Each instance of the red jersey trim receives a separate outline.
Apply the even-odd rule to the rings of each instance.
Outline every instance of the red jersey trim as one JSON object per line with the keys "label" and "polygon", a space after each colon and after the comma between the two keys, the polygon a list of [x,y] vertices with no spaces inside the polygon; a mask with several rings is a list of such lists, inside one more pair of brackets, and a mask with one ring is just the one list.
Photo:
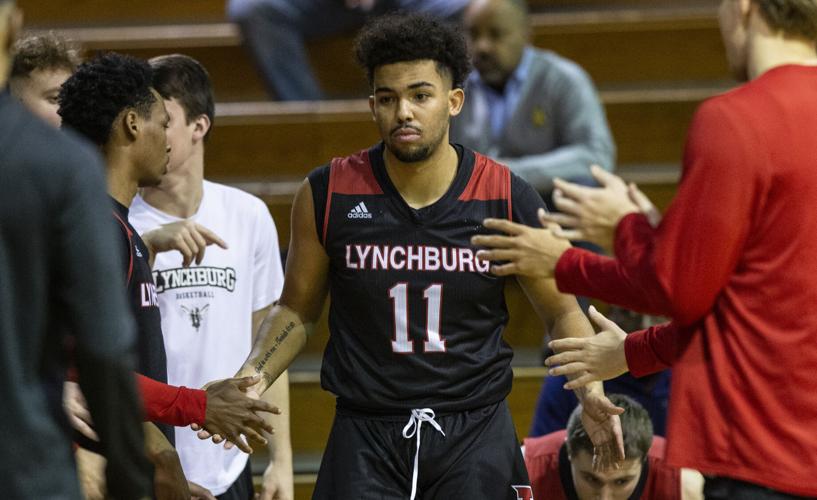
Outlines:
{"label": "red jersey trim", "polygon": [[323,244],[326,244],[327,233],[332,199],[333,194],[354,195],[375,195],[384,194],[377,180],[372,169],[368,150],[364,150],[354,155],[333,159],[330,165],[329,180],[322,235]]}
{"label": "red jersey trim", "polygon": [[127,284],[129,285],[131,281],[133,272],[134,265],[133,246],[133,233],[128,226],[116,212],[114,209],[113,215],[122,226],[125,229],[128,241],[129,261],[127,276]]}
{"label": "red jersey trim", "polygon": [[512,220],[511,172],[506,166],[502,165],[479,153],[475,153],[475,161],[472,175],[467,185],[459,197],[459,201],[481,201],[506,200],[508,208],[508,219]]}

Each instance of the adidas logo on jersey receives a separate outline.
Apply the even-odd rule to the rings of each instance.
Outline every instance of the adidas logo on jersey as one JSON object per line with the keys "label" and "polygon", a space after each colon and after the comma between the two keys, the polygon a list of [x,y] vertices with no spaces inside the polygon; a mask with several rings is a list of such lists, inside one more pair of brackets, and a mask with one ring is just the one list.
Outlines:
{"label": "adidas logo on jersey", "polygon": [[352,219],[372,219],[373,215],[369,212],[364,202],[361,202],[356,206],[347,214],[347,218]]}

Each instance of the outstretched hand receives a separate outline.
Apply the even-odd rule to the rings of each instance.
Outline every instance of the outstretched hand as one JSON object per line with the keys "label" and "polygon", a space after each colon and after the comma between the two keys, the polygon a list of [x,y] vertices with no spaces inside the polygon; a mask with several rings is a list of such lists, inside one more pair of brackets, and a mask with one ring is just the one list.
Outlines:
{"label": "outstretched hand", "polygon": [[177,250],[182,254],[184,267],[189,266],[195,258],[196,264],[200,264],[204,258],[206,246],[215,244],[226,250],[228,245],[216,234],[203,226],[189,220],[185,220],[163,225],[140,236],[149,248],[152,256],[162,252]]}
{"label": "outstretched hand", "polygon": [[[503,276],[514,274],[532,277],[548,278],[553,276],[556,264],[564,252],[571,247],[569,242],[554,236],[550,229],[535,228],[506,220],[489,218],[483,221],[484,228],[499,231],[506,234],[479,235],[472,237],[471,243],[476,246],[486,247],[486,249],[478,251],[476,255],[480,259],[493,262],[491,272],[496,275]],[[541,208],[538,216],[543,217],[545,211]]]}
{"label": "outstretched hand", "polygon": [[260,376],[225,379],[206,385],[207,399],[206,420],[203,428],[199,433],[200,439],[206,439],[212,436],[214,442],[219,443],[225,438],[246,453],[253,453],[252,447],[242,438],[242,434],[255,441],[266,444],[267,440],[262,436],[262,431],[273,433],[273,427],[256,413],[263,412],[277,414],[281,413],[279,409],[260,399],[251,388],[259,382]]}
{"label": "outstretched hand", "polygon": [[626,356],[624,348],[626,333],[613,322],[597,311],[595,307],[591,306],[589,311],[590,319],[602,330],[592,337],[578,338],[573,337],[550,341],[549,346],[556,353],[545,360],[545,364],[550,368],[549,375],[565,375],[573,378],[565,385],[565,389],[579,389],[593,382],[607,380],[617,377],[628,371]]}
{"label": "outstretched hand", "polygon": [[601,187],[588,187],[558,179],[554,179],[553,201],[560,213],[548,213],[542,219],[544,225],[555,224],[553,231],[556,236],[569,240],[579,240],[593,242],[608,251],[612,250],[615,231],[618,222],[627,214],[640,211],[639,207],[631,197],[630,188],[621,178],[595,165],[591,169],[591,173]]}
{"label": "outstretched hand", "polygon": [[582,406],[581,421],[593,445],[593,468],[597,471],[603,471],[612,468],[617,468],[619,463],[625,459],[623,436],[619,415],[625,411],[621,408],[616,406],[602,393],[589,392],[582,398]]}

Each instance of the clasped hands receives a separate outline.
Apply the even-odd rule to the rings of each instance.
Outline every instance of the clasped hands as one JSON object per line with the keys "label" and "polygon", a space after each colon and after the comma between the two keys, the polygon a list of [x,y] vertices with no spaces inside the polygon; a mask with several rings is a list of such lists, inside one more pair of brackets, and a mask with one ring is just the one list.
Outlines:
{"label": "clasped hands", "polygon": [[[262,432],[273,433],[273,428],[259,413],[281,414],[280,409],[260,399],[257,393],[252,388],[259,382],[260,376],[232,378],[211,382],[203,388],[207,394],[207,401],[204,426],[193,424],[192,428],[198,431],[201,439],[212,438],[215,443],[225,441],[225,447],[230,448],[236,446],[246,453],[253,453],[253,449],[243,436],[254,442],[267,444]],[[66,381],[63,396],[63,407],[73,427],[84,436],[93,440],[98,440],[85,399],[76,383]]]}

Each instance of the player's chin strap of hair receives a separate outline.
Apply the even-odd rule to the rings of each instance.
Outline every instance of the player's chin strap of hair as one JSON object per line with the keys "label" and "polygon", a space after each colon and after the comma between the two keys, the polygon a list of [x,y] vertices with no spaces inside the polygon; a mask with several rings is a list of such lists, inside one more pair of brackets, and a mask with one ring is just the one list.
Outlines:
{"label": "player's chin strap of hair", "polygon": [[415,409],[411,410],[411,416],[403,431],[403,437],[410,440],[416,433],[417,442],[414,460],[411,497],[411,500],[415,500],[417,486],[418,474],[418,464],[421,434],[420,431],[423,423],[427,422],[431,425],[445,437],[445,433],[435,419],[435,412],[429,408]]}

